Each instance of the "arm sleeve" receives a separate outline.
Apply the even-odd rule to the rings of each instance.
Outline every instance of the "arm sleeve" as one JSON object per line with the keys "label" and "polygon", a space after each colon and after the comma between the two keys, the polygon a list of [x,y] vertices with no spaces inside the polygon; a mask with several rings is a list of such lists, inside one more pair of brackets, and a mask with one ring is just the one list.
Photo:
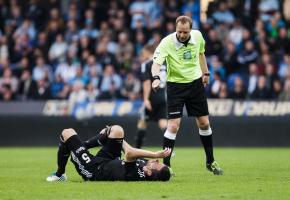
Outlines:
{"label": "arm sleeve", "polygon": [[168,53],[166,49],[167,49],[166,47],[166,43],[164,39],[163,39],[159,45],[157,47],[154,53],[153,58],[153,62],[158,64],[161,65],[163,64],[165,60],[168,55]]}
{"label": "arm sleeve", "polygon": [[205,41],[200,31],[199,33],[200,44],[199,53],[201,54],[205,53]]}

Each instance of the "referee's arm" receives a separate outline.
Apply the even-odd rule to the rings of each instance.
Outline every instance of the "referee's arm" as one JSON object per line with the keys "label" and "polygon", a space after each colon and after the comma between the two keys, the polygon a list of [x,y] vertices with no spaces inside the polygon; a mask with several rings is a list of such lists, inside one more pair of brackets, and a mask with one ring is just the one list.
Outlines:
{"label": "referee's arm", "polygon": [[156,63],[153,63],[152,66],[151,71],[153,79],[152,86],[152,88],[155,92],[158,88],[159,90],[160,82],[160,67],[162,66]]}
{"label": "referee's arm", "polygon": [[209,83],[209,78],[210,74],[208,68],[205,55],[203,54],[205,53],[200,53],[199,55],[199,59],[201,70],[202,70],[203,78],[202,78],[204,86],[208,85]]}

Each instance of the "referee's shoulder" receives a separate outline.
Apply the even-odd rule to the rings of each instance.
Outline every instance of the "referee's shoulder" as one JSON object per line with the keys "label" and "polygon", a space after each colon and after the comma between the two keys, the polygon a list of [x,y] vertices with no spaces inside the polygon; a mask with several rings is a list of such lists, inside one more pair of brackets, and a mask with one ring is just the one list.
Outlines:
{"label": "referee's shoulder", "polygon": [[200,31],[196,29],[192,29],[191,32],[191,34],[198,35],[202,35],[201,31]]}

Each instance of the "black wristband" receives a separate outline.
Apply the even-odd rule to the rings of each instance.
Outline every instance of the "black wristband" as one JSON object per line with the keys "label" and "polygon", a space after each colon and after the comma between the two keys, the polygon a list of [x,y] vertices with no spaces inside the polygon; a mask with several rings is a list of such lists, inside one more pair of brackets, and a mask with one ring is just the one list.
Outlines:
{"label": "black wristband", "polygon": [[160,76],[156,75],[154,76],[153,77],[153,81],[158,79],[159,80],[160,80]]}
{"label": "black wristband", "polygon": [[205,76],[210,76],[210,73],[208,72],[203,74]]}

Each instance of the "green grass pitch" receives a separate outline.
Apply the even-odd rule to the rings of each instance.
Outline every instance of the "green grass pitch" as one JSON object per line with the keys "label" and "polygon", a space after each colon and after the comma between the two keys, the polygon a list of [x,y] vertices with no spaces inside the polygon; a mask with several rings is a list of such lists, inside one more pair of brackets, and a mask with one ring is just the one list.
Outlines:
{"label": "green grass pitch", "polygon": [[49,148],[0,148],[0,200],[20,200],[25,199],[32,200],[36,199],[45,200],[72,199],[87,200],[95,200],[112,199],[122,200],[135,199],[133,200],[144,199],[152,200],[159,199],[169,199],[173,200],[180,199],[223,199],[260,200],[271,199],[290,199],[290,148],[215,148],[215,156],[223,168],[226,173],[222,176],[215,176],[205,170],[203,149],[199,148],[175,148],[176,155],[172,160],[173,169],[176,174],[171,181],[163,183],[158,182],[84,182],[76,173],[71,162],[68,163],[67,174],[69,178],[68,182],[62,183],[47,183],[45,179],[56,167],[56,157],[57,147]]}

